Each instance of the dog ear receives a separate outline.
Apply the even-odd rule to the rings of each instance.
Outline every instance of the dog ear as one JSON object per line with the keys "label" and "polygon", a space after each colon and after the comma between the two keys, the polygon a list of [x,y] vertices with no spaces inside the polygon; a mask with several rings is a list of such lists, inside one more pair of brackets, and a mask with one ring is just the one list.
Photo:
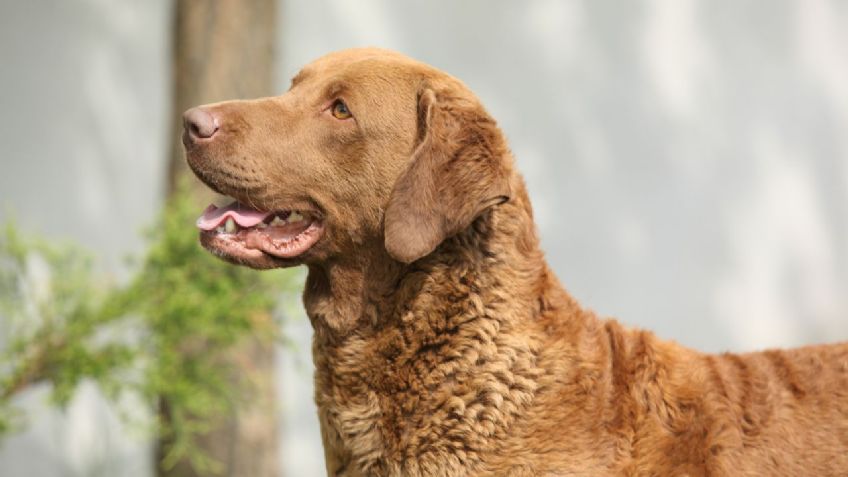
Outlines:
{"label": "dog ear", "polygon": [[418,96],[418,144],[413,153],[407,169],[395,183],[384,216],[385,247],[392,257],[404,263],[410,263],[432,252],[441,242],[466,228],[487,208],[507,201],[510,197],[508,155],[502,136],[494,121],[477,102],[461,95],[437,94],[429,87],[423,87]]}

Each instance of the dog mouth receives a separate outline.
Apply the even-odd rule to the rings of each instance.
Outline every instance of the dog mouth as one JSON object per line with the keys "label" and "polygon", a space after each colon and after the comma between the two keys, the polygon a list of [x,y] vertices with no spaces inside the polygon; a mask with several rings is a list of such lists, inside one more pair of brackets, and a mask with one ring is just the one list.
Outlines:
{"label": "dog mouth", "polygon": [[201,241],[208,247],[221,254],[246,261],[262,259],[267,255],[284,259],[292,259],[303,255],[318,241],[323,231],[323,226],[316,213],[306,210],[291,210],[261,211],[247,206],[237,201],[222,207],[211,204],[197,220],[196,225],[201,231]]}

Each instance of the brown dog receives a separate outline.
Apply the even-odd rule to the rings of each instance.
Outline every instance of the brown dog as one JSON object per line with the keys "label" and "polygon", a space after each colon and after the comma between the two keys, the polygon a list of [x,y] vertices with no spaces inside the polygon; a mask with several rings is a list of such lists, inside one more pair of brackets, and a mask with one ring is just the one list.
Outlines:
{"label": "brown dog", "polygon": [[229,261],[261,269],[306,264],[309,270],[303,301],[314,328],[315,383],[328,473],[332,475],[450,476],[613,475],[848,476],[848,344],[739,355],[705,355],[599,317],[580,307],[563,289],[542,258],[526,191],[501,132],[471,92],[454,77],[395,53],[370,48],[331,53],[304,68],[294,79],[290,90],[280,97],[213,104],[185,113],[187,161],[208,186],[239,201],[230,207],[208,209],[200,221],[202,245]]}

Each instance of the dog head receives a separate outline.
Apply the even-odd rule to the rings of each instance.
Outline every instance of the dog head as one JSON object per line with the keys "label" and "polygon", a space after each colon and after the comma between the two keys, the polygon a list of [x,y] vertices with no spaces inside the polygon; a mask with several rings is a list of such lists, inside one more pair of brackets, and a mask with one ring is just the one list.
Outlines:
{"label": "dog head", "polygon": [[321,262],[368,247],[384,247],[393,258],[407,264],[431,253],[442,241],[468,227],[486,209],[509,199],[512,168],[504,139],[497,126],[472,93],[458,79],[394,52],[376,49],[354,49],[329,54],[304,67],[292,81],[290,89],[282,96],[246,101],[231,101],[192,108],[184,114],[186,158],[194,173],[212,189],[235,200],[226,207],[210,206],[198,221],[203,246],[229,261],[259,268],[269,268]]}

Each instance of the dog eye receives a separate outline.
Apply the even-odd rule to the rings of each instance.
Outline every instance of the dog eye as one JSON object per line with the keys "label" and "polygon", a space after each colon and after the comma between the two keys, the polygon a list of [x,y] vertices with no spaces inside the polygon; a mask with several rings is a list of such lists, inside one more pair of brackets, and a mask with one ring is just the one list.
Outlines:
{"label": "dog eye", "polygon": [[352,117],[352,114],[349,110],[345,103],[341,100],[336,100],[332,107],[332,113],[335,118],[342,120],[347,119]]}

